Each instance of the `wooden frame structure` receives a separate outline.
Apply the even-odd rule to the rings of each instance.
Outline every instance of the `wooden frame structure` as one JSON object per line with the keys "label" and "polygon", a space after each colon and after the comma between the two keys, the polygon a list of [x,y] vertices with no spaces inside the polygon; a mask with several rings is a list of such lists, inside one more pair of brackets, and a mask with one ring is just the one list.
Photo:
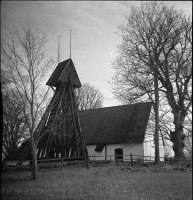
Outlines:
{"label": "wooden frame structure", "polygon": [[[38,141],[37,149],[38,149],[37,155],[37,159],[52,158],[64,158],[75,157],[73,158],[83,157],[87,162],[87,168],[88,166],[88,153],[85,142],[83,136],[79,118],[78,114],[78,110],[76,102],[76,98],[74,92],[75,88],[81,87],[81,84],[72,61],[71,58],[58,64],[56,68],[46,84],[53,88],[55,86],[55,92],[44,114],[37,127],[35,132],[35,136]],[[30,152],[31,148],[30,142],[28,142],[25,149],[19,159],[18,164],[22,164],[25,159],[26,155]]]}

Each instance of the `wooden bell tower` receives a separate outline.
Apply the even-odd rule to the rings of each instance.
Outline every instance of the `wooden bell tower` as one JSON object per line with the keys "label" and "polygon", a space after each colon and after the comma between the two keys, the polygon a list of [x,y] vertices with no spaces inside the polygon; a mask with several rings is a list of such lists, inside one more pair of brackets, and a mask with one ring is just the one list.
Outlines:
{"label": "wooden bell tower", "polygon": [[[38,148],[37,157],[38,159],[51,158],[72,158],[81,157],[88,161],[88,153],[84,139],[80,123],[78,114],[78,110],[76,102],[76,98],[74,93],[74,89],[81,87],[81,83],[78,76],[71,58],[59,63],[49,79],[46,84],[54,89],[55,92],[43,116],[36,129],[35,134],[38,140]],[[21,163],[25,158],[26,152],[29,151],[30,145],[28,145],[23,153],[20,158],[19,162]]]}

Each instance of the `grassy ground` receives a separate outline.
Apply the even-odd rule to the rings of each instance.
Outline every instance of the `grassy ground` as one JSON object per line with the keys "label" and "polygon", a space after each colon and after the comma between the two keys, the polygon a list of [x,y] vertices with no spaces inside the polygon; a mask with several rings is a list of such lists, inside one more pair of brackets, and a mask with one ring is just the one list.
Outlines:
{"label": "grassy ground", "polygon": [[1,199],[54,199],[85,200],[89,199],[94,200],[108,200],[106,199],[119,200],[126,199],[136,200],[140,199],[147,200],[153,199],[158,200],[175,200],[179,199],[186,200],[192,199],[192,172],[188,171],[183,172],[174,170],[166,170],[161,172],[148,170],[144,166],[143,170],[136,170],[126,167],[116,167],[99,167],[91,168],[90,171],[84,168],[68,169],[48,171],[41,171],[38,175],[38,180],[34,181],[29,180],[31,176],[29,172],[18,173],[4,173],[1,179]]}

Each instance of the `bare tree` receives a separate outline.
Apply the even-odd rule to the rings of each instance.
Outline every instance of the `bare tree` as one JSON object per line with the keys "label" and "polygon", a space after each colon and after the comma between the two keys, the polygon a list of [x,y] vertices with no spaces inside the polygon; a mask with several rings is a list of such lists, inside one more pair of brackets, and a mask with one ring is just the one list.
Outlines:
{"label": "bare tree", "polygon": [[1,48],[2,56],[2,67],[7,71],[7,77],[11,83],[11,86],[15,89],[20,99],[23,104],[22,108],[23,114],[26,120],[26,125],[30,134],[31,147],[32,157],[32,175],[34,181],[37,177],[37,145],[38,135],[34,135],[35,130],[40,116],[42,107],[49,92],[50,91],[42,87],[45,82],[47,78],[46,74],[48,73],[50,69],[53,65],[53,61],[51,58],[47,58],[47,56],[44,50],[47,41],[46,36],[43,32],[35,28],[33,24],[27,22],[26,24],[22,26],[20,30],[14,27],[13,30],[8,30],[6,37],[2,38],[1,42],[2,42]]}
{"label": "bare tree", "polygon": [[171,109],[171,114],[173,117],[173,122],[175,127],[175,131],[170,133],[170,137],[173,144],[173,148],[176,158],[184,157],[183,149],[185,136],[183,132],[185,119],[188,115],[189,110],[192,104],[192,94],[191,90],[192,74],[192,23],[190,17],[188,18],[181,12],[175,11],[173,7],[168,7],[163,4],[165,3],[152,2],[147,3],[142,3],[140,8],[133,7],[129,16],[124,24],[118,27],[122,38],[122,43],[119,47],[119,54],[114,63],[114,67],[116,70],[116,74],[113,80],[112,86],[114,91],[114,95],[121,101],[125,103],[136,101],[156,100],[153,98],[155,92],[153,84],[155,74],[154,72],[156,69],[157,73],[158,85],[160,97],[160,102],[165,99],[166,99]]}
{"label": "bare tree", "polygon": [[21,143],[23,139],[24,140],[29,136],[27,131],[26,133],[26,120],[24,116],[22,111],[23,103],[17,98],[15,98],[15,92],[17,92],[13,89],[10,90],[9,85],[10,82],[6,79],[6,75],[4,70],[2,70],[1,73],[1,87],[2,95],[3,117],[3,121],[2,126],[3,124],[2,141],[2,155],[4,159],[5,159],[15,151]]}
{"label": "bare tree", "polygon": [[2,152],[5,158],[13,153],[23,141],[27,139],[29,136],[26,125],[26,118],[23,114],[23,102],[17,102],[17,99],[13,98],[13,99],[9,96],[5,96],[3,93],[3,126],[2,145]]}
{"label": "bare tree", "polygon": [[104,98],[103,94],[97,89],[89,84],[90,83],[83,83],[82,87],[77,89],[75,92],[75,94],[77,99],[78,109],[81,110],[85,110],[98,108],[102,107],[102,105]]}

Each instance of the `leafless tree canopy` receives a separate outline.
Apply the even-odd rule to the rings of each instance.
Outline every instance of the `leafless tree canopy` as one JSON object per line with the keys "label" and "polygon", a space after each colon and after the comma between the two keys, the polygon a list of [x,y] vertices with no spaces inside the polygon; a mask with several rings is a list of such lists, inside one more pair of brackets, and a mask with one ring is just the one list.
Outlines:
{"label": "leafless tree canopy", "polygon": [[36,179],[37,173],[37,165],[36,144],[37,138],[34,138],[34,134],[36,126],[49,91],[42,87],[45,82],[44,82],[47,78],[47,74],[53,65],[53,60],[50,58],[48,58],[45,52],[45,46],[47,41],[46,36],[43,32],[35,28],[33,24],[27,22],[27,23],[20,28],[18,26],[18,29],[14,27],[12,30],[8,30],[6,36],[1,39],[1,44],[2,68],[6,71],[7,79],[10,83],[9,91],[10,93],[13,88],[16,92],[12,94],[19,98],[22,103],[22,111],[24,118],[25,116],[26,125],[30,134],[31,143],[32,147],[33,163],[33,179]]}
{"label": "leafless tree canopy", "polygon": [[93,86],[92,86],[88,83],[84,83],[81,88],[78,88],[75,92],[76,97],[77,99],[78,109],[81,110],[93,109],[102,107],[102,105],[104,98],[103,94],[97,89]]}
{"label": "leafless tree canopy", "polygon": [[145,101],[150,100],[154,101],[154,88],[153,83],[154,71],[156,70],[159,83],[160,104],[161,102],[166,100],[173,116],[173,122],[175,126],[175,132],[174,137],[169,137],[174,144],[173,148],[175,152],[175,156],[178,157],[183,154],[182,151],[184,146],[182,137],[184,138],[183,133],[184,123],[192,104],[192,89],[191,85],[192,81],[192,23],[190,17],[185,16],[182,12],[175,11],[174,7],[168,7],[163,4],[165,3],[151,2],[148,3],[142,3],[140,8],[133,7],[129,16],[124,24],[118,27],[120,37],[122,37],[122,42],[118,49],[119,54],[113,64],[113,65],[116,70],[116,74],[113,80],[112,85],[115,97],[124,103],[129,103],[137,101]]}
{"label": "leafless tree canopy", "polygon": [[7,81],[5,72],[3,69],[1,72],[1,84],[2,98],[3,104],[2,102],[3,108],[3,120],[2,147],[3,159],[7,159],[5,158],[10,155],[16,150],[23,140],[25,140],[28,136],[29,138],[29,133],[27,130],[26,123],[26,119],[24,115],[23,114],[23,102],[13,94],[15,93],[14,89],[10,90],[8,90],[8,86],[9,82]]}

